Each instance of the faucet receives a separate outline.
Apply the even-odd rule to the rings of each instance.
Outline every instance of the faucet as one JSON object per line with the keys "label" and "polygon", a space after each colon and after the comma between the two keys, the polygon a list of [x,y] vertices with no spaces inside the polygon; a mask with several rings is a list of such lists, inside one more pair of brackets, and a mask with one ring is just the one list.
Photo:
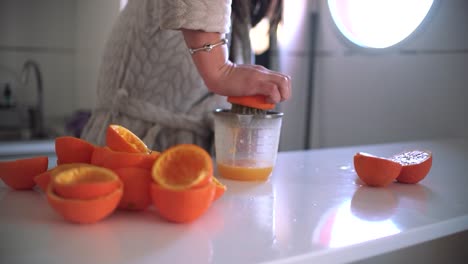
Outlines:
{"label": "faucet", "polygon": [[44,130],[43,103],[43,88],[42,77],[39,65],[36,61],[32,60],[27,60],[23,65],[21,76],[21,80],[26,87],[29,79],[30,72],[32,69],[35,76],[37,92],[37,103],[35,108],[29,109],[30,119],[30,127],[32,131],[32,138],[44,138],[46,135]]}

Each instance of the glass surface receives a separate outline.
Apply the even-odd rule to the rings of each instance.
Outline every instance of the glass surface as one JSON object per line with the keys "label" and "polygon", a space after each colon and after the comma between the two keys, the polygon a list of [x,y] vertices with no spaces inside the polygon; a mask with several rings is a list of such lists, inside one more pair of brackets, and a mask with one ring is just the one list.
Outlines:
{"label": "glass surface", "polygon": [[220,165],[218,168],[222,176],[233,179],[266,179],[269,175],[276,162],[280,135],[282,113],[270,113],[266,115],[240,115],[231,113],[227,111],[218,110],[215,114],[215,142],[216,162]]}

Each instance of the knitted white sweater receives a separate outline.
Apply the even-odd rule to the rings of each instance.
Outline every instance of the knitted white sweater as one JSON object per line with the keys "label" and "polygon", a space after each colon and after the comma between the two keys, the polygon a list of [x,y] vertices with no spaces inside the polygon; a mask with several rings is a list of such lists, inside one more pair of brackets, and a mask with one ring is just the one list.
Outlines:
{"label": "knitted white sweater", "polygon": [[181,33],[178,29],[183,28],[213,32],[228,33],[230,26],[231,0],[130,0],[118,19],[108,40],[101,66],[97,89],[97,106],[86,126],[81,137],[98,145],[104,145],[107,126],[112,123],[123,125],[140,137],[151,149],[161,151],[175,144],[184,143],[196,143],[209,151],[212,147],[212,111],[218,107],[226,106],[225,98],[210,94],[204,84],[193,63]]}

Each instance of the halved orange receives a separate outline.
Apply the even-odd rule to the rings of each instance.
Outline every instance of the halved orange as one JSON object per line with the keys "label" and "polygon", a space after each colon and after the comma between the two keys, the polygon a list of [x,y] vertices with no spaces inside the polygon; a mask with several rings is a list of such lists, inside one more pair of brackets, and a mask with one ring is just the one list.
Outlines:
{"label": "halved orange", "polygon": [[94,199],[98,197],[107,195],[121,186],[121,183],[118,175],[111,170],[96,166],[90,165],[88,166],[77,166],[66,169],[56,173],[52,172],[51,184],[55,193],[62,198],[77,199]]}
{"label": "halved orange", "polygon": [[34,177],[37,175],[46,171],[48,167],[48,156],[39,156],[37,157],[27,158],[15,160],[7,161],[0,161],[0,177],[7,185],[16,190],[23,190],[32,189],[35,185]]}
{"label": "halved orange", "polygon": [[402,165],[402,169],[400,173],[396,179],[399,182],[412,184],[417,183],[426,177],[430,170],[432,165],[432,152],[428,151],[420,150],[410,150],[412,151],[407,151],[394,155],[390,159],[401,164]]}
{"label": "halved orange", "polygon": [[106,145],[114,151],[118,151],[134,153],[149,153],[150,151],[146,145],[141,139],[128,129],[120,125],[112,124],[108,126],[106,133]]}
{"label": "halved orange", "polygon": [[160,215],[164,218],[170,221],[180,223],[190,222],[193,221],[205,213],[212,204],[216,189],[216,185],[212,182],[211,182],[201,187],[179,190],[168,189],[155,183],[151,183],[151,197],[154,205]]}
{"label": "halved orange", "polygon": [[51,175],[51,178],[55,176],[57,174],[61,172],[66,170],[75,168],[80,167],[95,167],[94,165],[87,163],[67,163],[65,164],[61,164],[54,167],[49,170]]}
{"label": "halved orange", "polygon": [[152,177],[155,183],[164,188],[175,190],[187,189],[204,185],[211,181],[213,174],[213,164],[210,155],[202,148],[194,144],[178,144],[162,152],[155,162],[152,168]]}
{"label": "halved orange", "polygon": [[354,155],[354,164],[355,170],[360,179],[365,183],[370,186],[378,187],[382,187],[386,186],[395,180],[398,176],[401,170],[402,166],[397,162],[382,157],[378,157],[367,153],[360,152]]}
{"label": "halved orange", "polygon": [[215,190],[214,201],[215,201],[221,197],[225,192],[227,189],[226,185],[222,184],[216,177],[213,177],[212,180],[216,187]]}
{"label": "halved orange", "polygon": [[88,166],[91,164],[85,163],[68,163],[66,164],[60,164],[46,171],[35,176],[34,179],[35,182],[43,192],[46,192],[49,184],[51,180],[52,176],[64,170],[65,170],[79,166]]}
{"label": "halved orange", "polygon": [[140,168],[132,167],[126,168],[121,168],[114,170],[120,179],[123,183],[123,195],[118,207],[121,209],[132,210],[138,211],[145,210],[151,203],[150,191],[149,190],[151,182],[151,174],[149,170]]}
{"label": "halved orange", "polygon": [[276,104],[268,103],[267,103],[265,99],[266,97],[263,95],[255,95],[251,96],[228,96],[227,101],[233,104],[236,104],[249,107],[254,108],[265,110],[270,110],[274,108]]}
{"label": "halved orange", "polygon": [[47,191],[47,199],[50,206],[67,221],[83,224],[89,224],[97,222],[109,216],[117,207],[123,193],[123,188],[121,183],[119,187],[109,194],[93,199],[84,200],[63,198],[57,195],[54,191],[52,184],[49,184]]}
{"label": "halved orange", "polygon": [[62,136],[55,139],[55,150],[57,157],[58,163],[62,164],[71,163],[90,163],[92,154],[94,150],[95,146],[92,144],[82,139],[70,136]]}

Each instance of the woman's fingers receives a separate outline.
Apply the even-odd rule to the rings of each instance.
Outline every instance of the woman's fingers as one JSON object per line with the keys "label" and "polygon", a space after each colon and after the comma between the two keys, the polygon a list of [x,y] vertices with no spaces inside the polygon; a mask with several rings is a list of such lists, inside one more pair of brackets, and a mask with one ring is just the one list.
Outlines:
{"label": "woman's fingers", "polygon": [[[264,77],[262,81],[271,83],[274,84],[267,87],[271,88],[267,94],[265,95],[270,95],[271,93],[271,99],[274,100],[279,97],[279,99],[277,102],[283,101],[289,99],[291,95],[291,84],[290,77],[286,75],[280,73],[267,70],[266,71],[262,70]],[[279,95],[273,95],[273,93],[277,93]]]}
{"label": "woman's fingers", "polygon": [[265,95],[266,97],[266,102],[271,103],[275,104],[280,102],[282,98],[277,85],[273,82],[267,81],[261,81],[259,84],[259,93]]}
{"label": "woman's fingers", "polygon": [[260,65],[226,63],[220,70],[220,74],[211,82],[205,81],[211,91],[222,95],[231,96],[247,96],[259,94],[266,96],[266,100],[270,103],[277,103],[289,99],[291,95],[291,78],[287,75],[278,72],[272,71]]}

